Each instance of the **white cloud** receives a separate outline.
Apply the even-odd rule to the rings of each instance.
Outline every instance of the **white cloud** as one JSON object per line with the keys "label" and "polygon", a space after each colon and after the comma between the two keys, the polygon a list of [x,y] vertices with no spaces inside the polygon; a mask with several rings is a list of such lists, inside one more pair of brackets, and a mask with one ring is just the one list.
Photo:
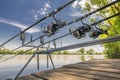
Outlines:
{"label": "white cloud", "polygon": [[44,3],[44,6],[38,10],[34,10],[32,11],[34,15],[33,18],[34,16],[34,20],[38,20],[38,17],[41,15],[46,15],[49,11],[50,7],[51,9],[50,1],[46,1],[48,2]]}
{"label": "white cloud", "polygon": [[77,12],[73,12],[70,14],[69,15],[73,17],[80,16],[84,15],[82,14],[81,13],[76,11]]}
{"label": "white cloud", "polygon": [[51,8],[50,3],[48,0],[47,2],[46,2],[44,7],[49,8]]}
{"label": "white cloud", "polygon": [[67,14],[73,17],[82,16],[84,14],[82,13],[81,12],[83,8],[84,6],[85,8],[85,4],[86,0],[76,0],[72,5],[71,10],[72,11]]}
{"label": "white cloud", "polygon": [[[26,29],[28,26],[28,25],[23,24],[13,21],[7,19],[1,18],[0,19],[0,23],[9,24],[7,25],[12,25],[13,27],[17,27],[21,29],[22,30]],[[39,32],[41,30],[37,28],[32,28],[26,31],[28,33],[32,33]]]}
{"label": "white cloud", "polygon": [[51,7],[50,5],[50,1],[48,1],[44,4],[43,9],[42,7],[39,11],[41,15],[46,15]]}
{"label": "white cloud", "polygon": [[35,20],[38,20],[38,15],[35,14],[34,17]]}
{"label": "white cloud", "polygon": [[75,1],[72,5],[73,8],[80,7],[78,6],[85,7],[85,2],[88,0],[79,0]]}
{"label": "white cloud", "polygon": [[79,5],[79,1],[77,1],[79,0],[75,1],[72,5],[73,8],[77,7]]}
{"label": "white cloud", "polygon": [[[69,15],[73,17],[80,16],[84,15],[86,13],[81,13],[81,11],[83,11],[84,7],[85,9],[85,4],[86,2],[90,3],[89,0],[76,0],[72,5],[71,10],[72,10]],[[99,8],[95,5],[90,4],[90,5],[94,11],[96,9]],[[82,10],[78,10],[77,11],[78,8]]]}

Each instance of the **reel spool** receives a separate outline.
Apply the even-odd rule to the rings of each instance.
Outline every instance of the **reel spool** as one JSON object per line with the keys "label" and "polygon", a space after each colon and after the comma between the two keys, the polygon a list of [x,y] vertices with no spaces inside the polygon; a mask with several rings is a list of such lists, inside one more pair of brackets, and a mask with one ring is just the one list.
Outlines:
{"label": "reel spool", "polygon": [[91,31],[91,27],[84,27],[84,26],[77,28],[77,29],[72,31],[69,27],[69,33],[75,37],[75,38],[79,39],[83,37],[85,37],[85,33]]}
{"label": "reel spool", "polygon": [[66,24],[65,20],[64,22],[59,19],[58,21],[53,15],[53,18],[55,22],[51,22],[50,25],[49,24],[46,28],[45,26],[44,29],[43,33],[47,34],[48,36],[49,37],[55,34],[58,29],[61,28],[66,25]]}
{"label": "reel spool", "polygon": [[89,34],[90,38],[97,38],[102,34],[107,34],[108,36],[108,31],[107,30],[99,29],[99,28],[95,26],[96,30],[91,31]]}

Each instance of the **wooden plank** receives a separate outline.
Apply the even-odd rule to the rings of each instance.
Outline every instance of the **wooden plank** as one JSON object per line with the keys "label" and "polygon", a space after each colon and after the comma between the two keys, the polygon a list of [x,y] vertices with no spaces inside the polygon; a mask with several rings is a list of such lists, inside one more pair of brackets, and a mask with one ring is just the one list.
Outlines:
{"label": "wooden plank", "polygon": [[95,71],[89,70],[79,69],[65,68],[59,68],[61,69],[57,69],[57,71],[63,71],[68,72],[72,72],[77,73],[75,72],[79,73],[90,74],[96,76],[97,75],[105,77],[108,77],[120,79],[120,74],[111,73],[105,72]]}
{"label": "wooden plank", "polygon": [[93,80],[120,80],[120,79],[116,78],[107,77],[103,76],[95,75],[83,73],[74,72],[66,71],[59,71],[62,73],[76,76],[80,77],[91,78]]}
{"label": "wooden plank", "polygon": [[94,60],[87,61],[76,63],[79,64],[119,64],[120,63],[120,59],[112,59],[114,60],[110,59],[100,59],[98,60],[94,59]]}
{"label": "wooden plank", "polygon": [[49,70],[36,73],[34,73],[28,76],[25,76],[21,77],[18,79],[16,80],[47,80],[45,79],[54,80],[120,80],[120,59],[112,59],[108,60],[109,59],[105,60],[94,60],[82,62],[74,64],[66,65],[60,68],[53,70]]}
{"label": "wooden plank", "polygon": [[102,71],[107,72],[116,73],[120,74],[120,69],[109,68],[105,67],[101,67],[93,66],[83,65],[79,64],[81,65],[71,65],[63,66],[69,68],[82,69],[91,70]]}
{"label": "wooden plank", "polygon": [[55,69],[55,71],[50,71],[50,72],[43,75],[42,75],[38,73],[39,74],[35,74],[33,75],[40,76],[46,78],[50,80],[92,80],[92,79],[84,77],[77,76],[73,75],[66,74],[59,72],[58,73]]}
{"label": "wooden plank", "polygon": [[111,64],[100,63],[98,64],[94,63],[90,64],[92,63],[85,64],[75,63],[77,64],[72,64],[63,66],[63,67],[70,66],[83,66],[81,65],[89,66],[100,67],[107,68],[120,69],[120,64],[115,64],[117,63]]}
{"label": "wooden plank", "polygon": [[112,64],[116,63],[114,64],[118,63],[119,65],[120,61],[119,59],[94,59],[89,61],[80,62],[77,64],[81,63],[79,64],[90,64],[88,63],[92,64],[97,63],[95,64],[101,63],[108,64]]}

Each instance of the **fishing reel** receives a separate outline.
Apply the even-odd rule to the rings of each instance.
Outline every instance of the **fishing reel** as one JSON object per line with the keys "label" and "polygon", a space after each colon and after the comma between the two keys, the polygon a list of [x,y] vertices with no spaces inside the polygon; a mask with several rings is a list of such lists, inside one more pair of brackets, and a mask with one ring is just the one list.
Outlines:
{"label": "fishing reel", "polygon": [[97,29],[95,30],[91,30],[93,31],[89,33],[90,38],[97,38],[102,34],[107,34],[108,36],[108,34],[107,30],[99,29],[98,27],[94,27]]}
{"label": "fishing reel", "polygon": [[51,24],[46,27],[44,27],[44,29],[43,33],[47,34],[48,36],[49,37],[55,34],[58,29],[61,28],[67,24],[66,22],[59,19],[58,21],[53,15],[53,18],[55,22],[51,22]]}
{"label": "fishing reel", "polygon": [[85,33],[88,32],[92,31],[91,30],[91,27],[89,26],[81,26],[83,27],[75,28],[77,29],[72,31],[69,27],[69,33],[75,37],[75,38],[79,39],[83,37],[85,37]]}

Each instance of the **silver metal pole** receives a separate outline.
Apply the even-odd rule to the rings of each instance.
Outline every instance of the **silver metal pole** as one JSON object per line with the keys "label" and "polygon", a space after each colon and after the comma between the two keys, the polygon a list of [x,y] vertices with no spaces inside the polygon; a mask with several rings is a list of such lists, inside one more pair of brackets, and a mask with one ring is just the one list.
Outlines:
{"label": "silver metal pole", "polygon": [[39,54],[37,54],[37,69],[39,72],[39,62],[40,58],[39,60]]}
{"label": "silver metal pole", "polygon": [[120,40],[120,35],[118,36],[116,36],[108,38],[98,40],[94,40],[81,43],[79,43],[72,45],[66,46],[59,48],[48,50],[44,50],[39,52],[40,54],[43,53],[48,54],[53,52],[66,50],[78,48],[83,47],[95,45],[105,43],[111,42],[118,41]]}
{"label": "silver metal pole", "polygon": [[14,80],[18,80],[17,79],[23,71],[31,61],[35,56],[36,54],[35,52],[28,61],[20,71],[17,75]]}
{"label": "silver metal pole", "polygon": [[52,64],[53,68],[54,69],[55,69],[55,65],[54,64],[51,56],[50,53],[48,55]]}

